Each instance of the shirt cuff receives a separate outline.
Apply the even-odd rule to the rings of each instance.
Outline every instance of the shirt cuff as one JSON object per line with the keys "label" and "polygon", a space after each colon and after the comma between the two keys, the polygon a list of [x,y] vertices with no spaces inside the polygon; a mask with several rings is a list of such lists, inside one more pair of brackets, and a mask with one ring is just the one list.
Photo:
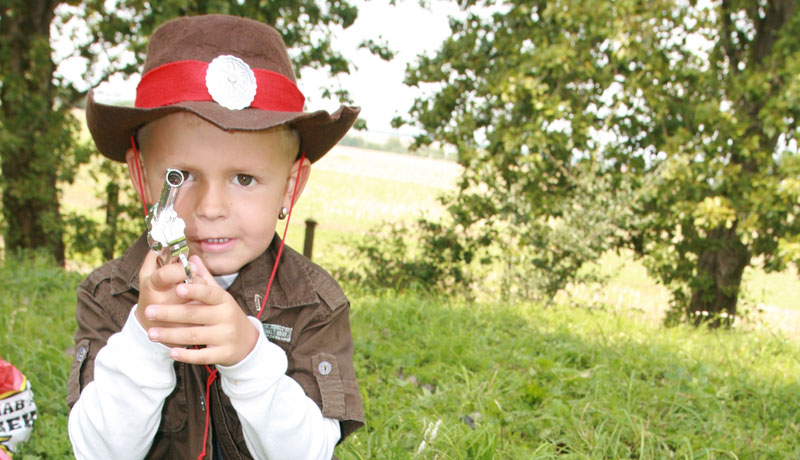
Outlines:
{"label": "shirt cuff", "polygon": [[288,360],[283,350],[278,346],[268,340],[265,335],[262,324],[256,317],[248,316],[249,320],[258,331],[259,336],[256,344],[252,351],[240,362],[232,366],[216,365],[220,373],[222,389],[228,397],[246,399],[263,392],[266,387],[272,384],[285,375],[288,367]]}
{"label": "shirt cuff", "polygon": [[116,334],[112,335],[109,339],[107,346],[114,356],[118,358],[117,367],[127,375],[136,381],[140,375],[151,384],[159,382],[166,385],[173,384],[175,379],[173,366],[174,361],[169,354],[169,348],[162,344],[150,340],[145,330],[134,314],[138,304],[133,307],[123,328]]}

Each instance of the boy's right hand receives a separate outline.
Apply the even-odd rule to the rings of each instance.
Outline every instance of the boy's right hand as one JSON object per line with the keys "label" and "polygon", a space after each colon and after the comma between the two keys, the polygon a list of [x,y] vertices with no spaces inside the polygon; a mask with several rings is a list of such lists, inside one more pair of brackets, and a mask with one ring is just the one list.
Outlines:
{"label": "boy's right hand", "polygon": [[[155,326],[163,327],[168,325],[161,322],[147,319],[145,313],[148,306],[156,304],[178,304],[187,303],[187,300],[180,298],[175,291],[176,286],[183,283],[187,276],[182,265],[178,263],[171,263],[158,267],[157,262],[158,255],[153,251],[148,251],[139,272],[139,294],[138,305],[135,314],[138,321],[146,331]],[[196,274],[196,268],[192,266],[192,272]],[[194,282],[202,281],[195,277]]]}

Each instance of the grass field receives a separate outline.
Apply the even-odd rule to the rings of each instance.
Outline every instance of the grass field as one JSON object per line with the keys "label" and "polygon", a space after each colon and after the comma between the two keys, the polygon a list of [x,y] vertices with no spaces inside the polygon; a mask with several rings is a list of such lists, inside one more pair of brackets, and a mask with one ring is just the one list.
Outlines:
{"label": "grass field", "polygon": [[[355,360],[368,424],[336,449],[340,459],[655,459],[771,459],[800,457],[800,414],[797,403],[800,348],[796,342],[767,332],[711,331],[681,327],[666,329],[652,321],[616,311],[563,306],[547,308],[532,303],[472,303],[417,294],[370,294],[351,289]],[[74,319],[74,287],[80,277],[38,261],[10,261],[0,268],[0,317],[5,318],[0,344],[4,358],[16,364],[31,379],[40,415],[32,438],[15,459],[71,459],[66,431],[67,409],[64,400]]]}
{"label": "grass field", "polygon": [[[309,183],[294,208],[287,240],[288,244],[302,252],[305,232],[305,220],[312,219],[318,223],[315,234],[313,260],[328,268],[345,265],[350,257],[347,250],[351,240],[384,221],[410,221],[421,216],[435,217],[443,211],[437,199],[440,193],[453,187],[460,170],[456,163],[393,153],[371,151],[350,147],[338,146],[313,165]],[[105,219],[99,208],[98,188],[91,178],[88,170],[93,164],[83,168],[76,183],[62,186],[62,211],[71,212],[80,210],[98,220]],[[79,270],[88,271],[92,266],[75,265]],[[278,232],[283,233],[283,222],[278,222]]]}
{"label": "grass field", "polygon": [[[790,316],[767,321],[768,313],[754,314],[756,326],[715,332],[684,327],[664,328],[659,323],[669,297],[627,253],[609,253],[594,266],[607,280],[601,285],[576,285],[561,293],[552,308],[530,303],[470,302],[413,293],[361,293],[356,285],[346,287],[353,303],[352,320],[356,364],[368,424],[336,449],[340,459],[765,459],[800,458],[800,412],[797,401],[800,347],[793,332],[782,328]],[[407,220],[442,212],[434,197],[451,186],[459,169],[451,163],[339,147],[315,166],[311,183],[295,211],[288,242],[301,250],[304,219],[312,217],[319,222],[313,259],[329,268],[348,263],[347,241],[384,219]],[[67,410],[64,400],[74,328],[75,286],[83,275],[55,268],[41,260],[7,260],[0,267],[0,356],[16,365],[31,379],[40,413],[33,436],[15,459],[71,459],[66,430]],[[745,274],[745,304],[789,314],[800,311],[800,285],[794,272],[767,274],[755,267]],[[85,197],[92,187],[80,181],[64,197]]]}
{"label": "grass field", "polygon": [[[384,221],[410,221],[423,215],[433,217],[440,215],[443,209],[436,199],[443,192],[452,188],[459,172],[459,166],[452,162],[384,152],[379,152],[339,146],[313,165],[309,183],[294,210],[288,236],[287,243],[302,251],[305,232],[305,221],[310,218],[318,222],[315,237],[313,260],[328,268],[346,265],[349,258],[347,249],[351,240]],[[279,222],[279,231],[284,229]]]}
{"label": "grass field", "polygon": [[[578,459],[661,458],[699,459],[798,458],[800,445],[797,441],[800,418],[797,409],[798,344],[766,334],[704,331],[681,327],[665,329],[651,322],[620,314],[572,307],[548,308],[530,304],[471,304],[389,294],[377,297],[363,296],[353,316],[358,365],[369,418],[367,429],[360,432],[340,450],[342,458]],[[438,426],[438,436],[432,436],[432,427]]]}
{"label": "grass field", "polygon": [[[435,217],[444,212],[436,197],[453,188],[461,168],[456,163],[385,152],[379,152],[343,146],[338,146],[312,166],[311,180],[294,209],[287,239],[291,246],[302,252],[305,232],[305,221],[310,218],[317,222],[313,255],[314,261],[329,269],[345,266],[349,261],[352,241],[383,221],[408,222],[420,216]],[[578,286],[561,295],[584,302],[596,300],[622,308],[645,309],[656,317],[662,316],[669,298],[668,292],[649,277],[644,268],[629,252],[607,254],[594,266],[607,281],[601,286]],[[797,272],[792,269],[782,273],[766,273],[757,266],[745,270],[742,296],[744,307],[756,312],[759,308],[774,313],[778,311],[800,311],[800,283]],[[81,178],[73,185],[63,187],[64,210],[87,209],[99,218],[97,191],[85,170]],[[283,224],[279,221],[278,231],[283,232]]]}

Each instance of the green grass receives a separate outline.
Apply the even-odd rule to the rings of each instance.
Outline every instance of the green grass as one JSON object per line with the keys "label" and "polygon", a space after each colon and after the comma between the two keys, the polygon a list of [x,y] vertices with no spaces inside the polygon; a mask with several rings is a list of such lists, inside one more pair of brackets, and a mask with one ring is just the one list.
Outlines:
{"label": "green grass", "polygon": [[67,380],[72,359],[68,353],[73,346],[73,335],[76,328],[75,311],[76,287],[82,276],[55,267],[44,258],[32,257],[24,260],[8,258],[0,266],[0,321],[0,356],[17,367],[31,382],[38,415],[30,441],[24,445],[21,455],[13,458],[23,460],[72,458],[67,431],[68,409],[66,403]]}
{"label": "green grass", "polygon": [[[367,416],[367,428],[357,433],[338,450],[340,458],[566,459],[643,458],[718,459],[799,458],[797,396],[800,387],[795,378],[800,368],[797,344],[772,335],[662,327],[615,313],[560,306],[549,309],[530,304],[473,304],[389,293],[383,296],[359,296],[353,314],[356,360]],[[440,422],[436,439],[428,437],[419,457],[415,456],[430,426]],[[474,429],[464,421],[467,415],[476,421]]]}
{"label": "green grass", "polygon": [[[528,303],[473,303],[419,294],[369,294],[350,289],[356,365],[368,424],[336,449],[340,459],[548,459],[674,458],[679,459],[763,459],[800,457],[800,413],[797,409],[800,345],[770,332],[712,331],[682,327],[668,329],[620,311],[579,308],[562,305],[548,308]],[[74,329],[74,290],[79,277],[37,259],[23,262],[9,260],[0,269],[0,312],[4,321],[0,346],[4,358],[18,366],[31,380],[40,414],[32,437],[15,459],[71,459],[66,427],[65,390],[71,359],[68,354]]]}

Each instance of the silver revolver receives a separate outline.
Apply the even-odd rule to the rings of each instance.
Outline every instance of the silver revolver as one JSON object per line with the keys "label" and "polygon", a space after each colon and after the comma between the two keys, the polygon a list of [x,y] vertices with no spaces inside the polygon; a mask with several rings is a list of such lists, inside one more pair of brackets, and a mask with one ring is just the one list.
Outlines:
{"label": "silver revolver", "polygon": [[180,188],[183,184],[185,179],[183,173],[176,169],[167,169],[161,194],[158,202],[151,207],[146,219],[148,231],[147,237],[150,248],[159,254],[159,261],[162,265],[170,263],[177,258],[181,261],[187,277],[186,282],[191,282],[192,276],[188,260],[189,249],[184,232],[185,222],[179,217],[174,209],[174,205]]}

